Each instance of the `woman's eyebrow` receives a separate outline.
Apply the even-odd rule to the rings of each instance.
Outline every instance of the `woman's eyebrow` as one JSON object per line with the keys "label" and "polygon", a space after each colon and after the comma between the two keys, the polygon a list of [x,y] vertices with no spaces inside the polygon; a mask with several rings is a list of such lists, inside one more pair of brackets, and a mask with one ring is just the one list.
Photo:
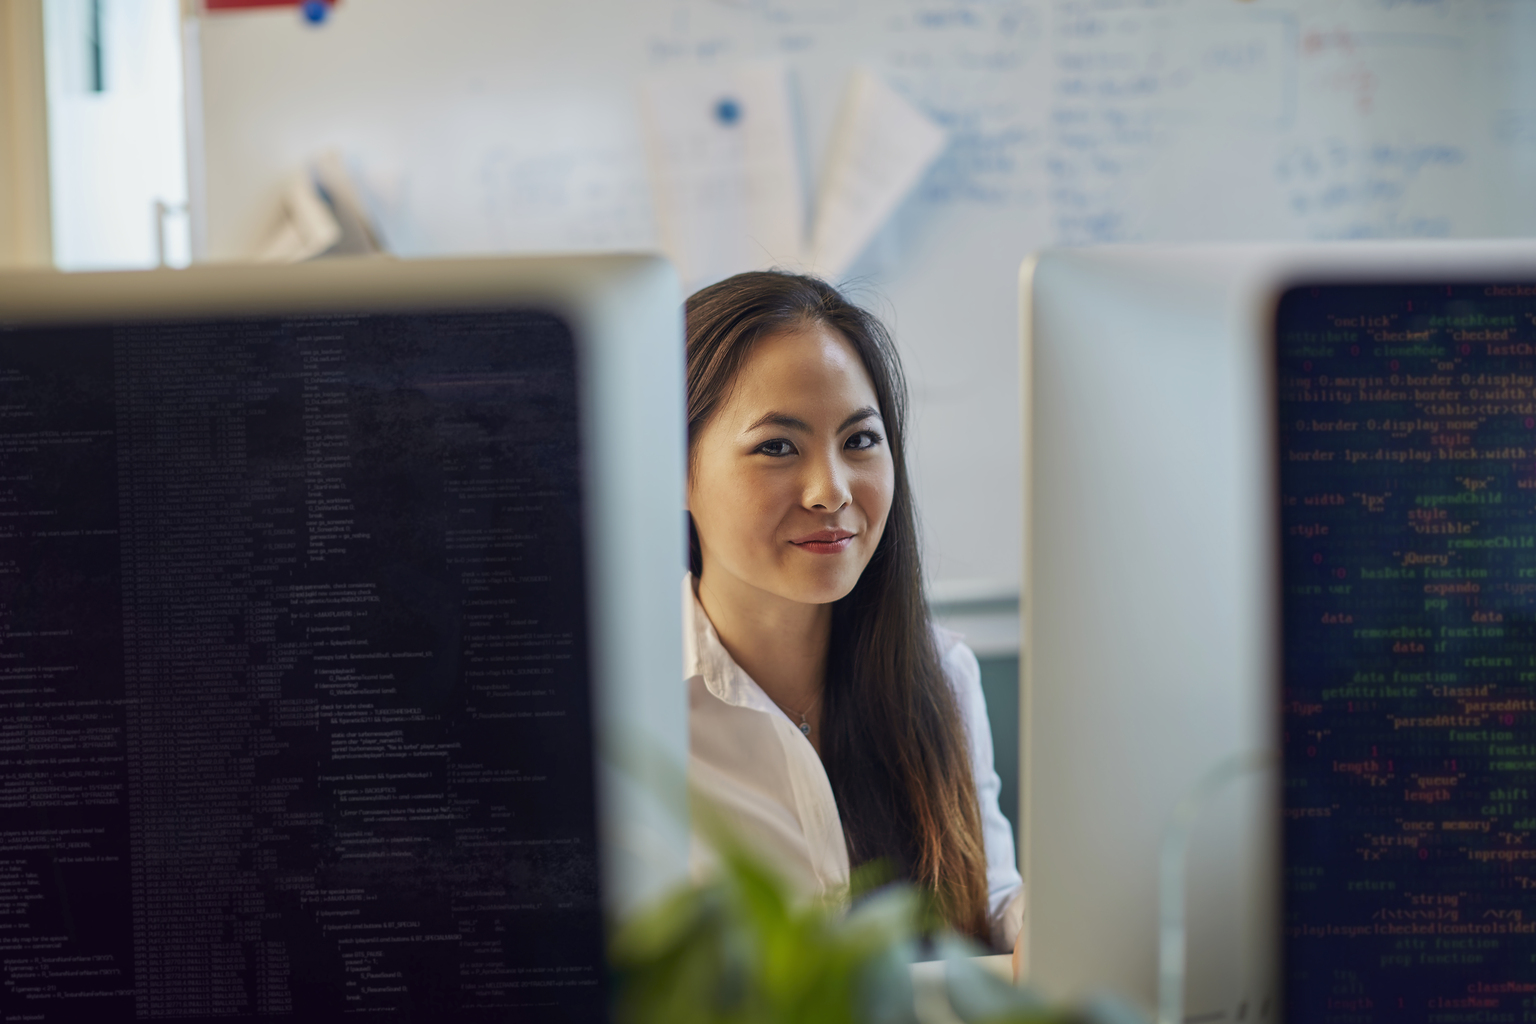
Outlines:
{"label": "woman's eyebrow", "polygon": [[879,418],[879,411],[872,407],[866,406],[856,411],[847,418],[838,429],[838,434],[862,420],[867,419],[872,417]]}
{"label": "woman's eyebrow", "polygon": [[775,412],[769,412],[747,427],[746,431],[750,431],[766,425],[774,425],[809,433],[811,427],[806,422],[783,413]]}
{"label": "woman's eyebrow", "polygon": [[[781,412],[769,412],[748,426],[745,430],[750,431],[766,425],[773,425],[805,432],[811,432],[811,425],[800,419]],[[856,411],[843,421],[837,432],[839,433],[862,420],[874,417],[879,418],[879,413],[875,408],[867,406]]]}

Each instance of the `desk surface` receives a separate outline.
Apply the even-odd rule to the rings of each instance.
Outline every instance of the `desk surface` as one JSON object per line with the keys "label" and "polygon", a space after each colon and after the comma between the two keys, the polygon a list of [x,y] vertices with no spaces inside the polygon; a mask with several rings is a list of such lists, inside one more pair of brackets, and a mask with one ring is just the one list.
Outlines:
{"label": "desk surface", "polygon": [[[914,982],[918,984],[929,983],[942,983],[944,961],[920,961],[911,965]],[[1005,981],[1013,982],[1011,954],[1000,954],[974,958],[983,967]]]}

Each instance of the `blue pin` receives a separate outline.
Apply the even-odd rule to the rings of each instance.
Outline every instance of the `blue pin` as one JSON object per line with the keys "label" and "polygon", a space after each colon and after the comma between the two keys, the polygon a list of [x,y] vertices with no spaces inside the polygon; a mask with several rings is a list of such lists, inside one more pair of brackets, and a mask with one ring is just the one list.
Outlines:
{"label": "blue pin", "polygon": [[715,114],[720,123],[729,126],[736,124],[742,116],[741,106],[733,99],[727,97],[719,100],[715,108]]}
{"label": "blue pin", "polygon": [[302,15],[311,24],[317,25],[323,23],[329,14],[330,4],[323,0],[305,0],[302,4]]}

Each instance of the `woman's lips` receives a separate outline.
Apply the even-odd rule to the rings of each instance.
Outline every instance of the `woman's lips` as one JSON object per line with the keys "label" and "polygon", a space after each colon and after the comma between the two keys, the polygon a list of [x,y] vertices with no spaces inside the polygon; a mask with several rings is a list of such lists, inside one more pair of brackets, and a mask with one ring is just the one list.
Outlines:
{"label": "woman's lips", "polygon": [[850,545],[855,534],[845,530],[823,530],[794,539],[789,542],[802,550],[817,554],[836,554],[842,552]]}

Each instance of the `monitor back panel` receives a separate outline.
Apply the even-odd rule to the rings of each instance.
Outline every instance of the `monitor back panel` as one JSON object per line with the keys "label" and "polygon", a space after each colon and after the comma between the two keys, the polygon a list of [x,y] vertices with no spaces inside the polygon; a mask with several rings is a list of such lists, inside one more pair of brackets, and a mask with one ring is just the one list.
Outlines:
{"label": "monitor back panel", "polygon": [[590,685],[577,344],[561,317],[522,307],[475,311],[145,320],[0,329],[0,1007],[5,1020],[105,1022],[134,1019],[580,1021],[603,1019],[603,943]]}
{"label": "monitor back panel", "polygon": [[[1053,997],[1072,998],[1108,988],[1153,1011],[1158,995],[1159,857],[1174,808],[1231,758],[1270,748],[1273,728],[1273,501],[1268,353],[1232,329],[1223,253],[1187,265],[1120,251],[1046,253],[1026,285],[1026,400],[1030,470],[1022,767],[1024,873],[1030,911],[1026,922],[1030,977]],[[1197,1019],[1273,1020],[1269,837],[1274,773],[1259,771],[1232,780],[1202,811],[1190,849],[1186,1011]]]}
{"label": "monitor back panel", "polygon": [[1536,570],[1536,286],[1463,282],[1425,285],[1297,287],[1282,296],[1277,318],[1284,603],[1285,987],[1290,1020],[1456,1021],[1525,1019],[1536,1001],[1536,920],[1530,920],[1536,861]]}

